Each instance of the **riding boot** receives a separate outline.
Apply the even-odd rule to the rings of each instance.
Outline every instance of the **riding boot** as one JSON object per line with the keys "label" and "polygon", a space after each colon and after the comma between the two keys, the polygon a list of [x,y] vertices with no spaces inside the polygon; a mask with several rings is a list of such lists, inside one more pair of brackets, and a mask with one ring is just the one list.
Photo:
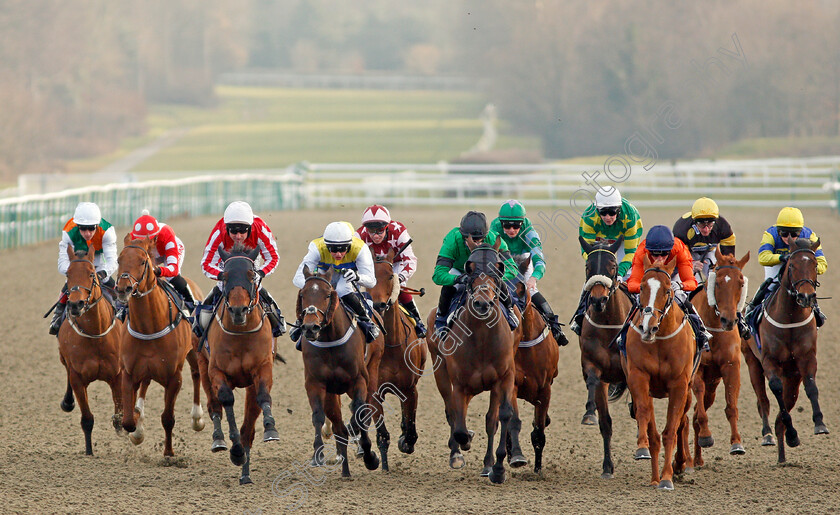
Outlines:
{"label": "riding boot", "polygon": [[508,320],[511,330],[515,330],[519,325],[519,320],[515,317],[514,306],[514,293],[511,293],[512,289],[506,282],[505,287],[501,288],[499,298],[509,314]]}
{"label": "riding boot", "polygon": [[49,334],[53,335],[57,335],[63,320],[63,316],[66,310],[66,304],[69,297],[67,291],[66,283],[63,288],[59,299],[55,307],[49,330]]}
{"label": "riding boot", "polygon": [[412,297],[412,300],[406,303],[401,303],[401,307],[402,306],[407,310],[409,314],[415,321],[415,327],[416,333],[418,338],[425,338],[427,330],[425,326],[422,321],[422,318],[416,305]]}
{"label": "riding boot", "polygon": [[180,274],[173,277],[169,278],[169,283],[182,298],[184,301],[184,316],[189,317],[195,307],[195,299],[190,287],[186,280]]}
{"label": "riding boot", "polygon": [[353,310],[357,316],[358,325],[362,328],[365,334],[366,343],[369,343],[376,339],[380,334],[379,329],[373,321],[369,318],[368,313],[362,303],[365,302],[360,296],[354,293],[350,293],[343,296],[341,300]]}
{"label": "riding boot", "polygon": [[583,318],[586,310],[587,303],[589,296],[589,290],[582,290],[578,306],[571,320],[570,326],[570,330],[580,337]]}
{"label": "riding boot", "polygon": [[679,302],[680,306],[686,314],[688,316],[689,322],[695,334],[696,344],[699,351],[710,351],[709,342],[712,335],[708,333],[702,320],[696,311],[692,303],[686,300],[685,302]]}
{"label": "riding boot", "polygon": [[267,289],[261,287],[259,291],[259,295],[261,303],[271,324],[273,337],[279,337],[286,333],[286,326],[284,318],[281,313],[280,309],[273,298],[267,290]]}
{"label": "riding boot", "polygon": [[632,320],[635,314],[639,309],[638,305],[634,305],[631,309],[621,329],[617,338],[619,349],[621,354],[626,354],[626,341],[627,333],[632,322]]}
{"label": "riding boot", "polygon": [[561,325],[556,314],[554,314],[552,309],[547,301],[544,297],[541,292],[536,292],[532,297],[532,301],[536,309],[541,314],[545,321],[549,326],[555,339],[560,346],[564,346],[568,344],[568,339],[563,333]]}
{"label": "riding boot", "polygon": [[770,286],[774,282],[774,278],[771,277],[764,280],[757,290],[752,300],[748,303],[746,311],[747,315],[748,314],[753,311],[756,307],[760,306]]}
{"label": "riding boot", "polygon": [[819,306],[815,303],[813,308],[813,312],[815,316],[817,329],[819,328],[824,324],[826,320],[826,316],[822,312]]}
{"label": "riding boot", "polygon": [[200,305],[196,305],[194,313],[194,318],[192,326],[193,332],[201,339],[206,328],[207,327],[202,327],[201,314],[204,311],[212,310],[221,296],[221,291],[217,283]]}
{"label": "riding boot", "polygon": [[447,321],[452,301],[457,291],[456,287],[453,285],[448,285],[443,287],[442,285],[440,294],[438,306],[434,323],[434,331],[439,333],[438,337],[441,341],[445,338],[447,330]]}
{"label": "riding boot", "polygon": [[743,313],[739,312],[737,314],[737,324],[740,336],[745,340],[749,340],[752,335],[748,324],[746,320],[746,317]]}

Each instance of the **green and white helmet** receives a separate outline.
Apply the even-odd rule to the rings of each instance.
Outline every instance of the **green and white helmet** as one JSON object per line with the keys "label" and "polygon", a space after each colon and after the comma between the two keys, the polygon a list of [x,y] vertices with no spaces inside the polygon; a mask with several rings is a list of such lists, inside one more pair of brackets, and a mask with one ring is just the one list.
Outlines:
{"label": "green and white helmet", "polygon": [[523,205],[519,201],[511,199],[502,204],[499,211],[499,218],[502,220],[523,220],[526,216],[526,211]]}

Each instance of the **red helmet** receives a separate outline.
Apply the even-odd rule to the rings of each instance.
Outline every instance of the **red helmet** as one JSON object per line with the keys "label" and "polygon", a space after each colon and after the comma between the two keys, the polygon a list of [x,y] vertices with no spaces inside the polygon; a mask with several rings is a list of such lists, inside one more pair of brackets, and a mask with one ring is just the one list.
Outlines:
{"label": "red helmet", "polygon": [[384,206],[378,205],[372,205],[365,210],[362,217],[362,226],[371,223],[379,223],[385,225],[391,222],[390,212]]}
{"label": "red helmet", "polygon": [[147,210],[143,210],[142,214],[133,224],[131,235],[132,239],[150,238],[156,235],[160,231],[160,227],[156,219],[150,215]]}

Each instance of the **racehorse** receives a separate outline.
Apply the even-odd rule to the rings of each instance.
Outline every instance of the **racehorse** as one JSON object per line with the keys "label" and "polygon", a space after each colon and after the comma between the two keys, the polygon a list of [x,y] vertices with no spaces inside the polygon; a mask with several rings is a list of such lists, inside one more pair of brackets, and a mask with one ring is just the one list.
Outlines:
{"label": "racehorse", "polygon": [[787,262],[781,275],[780,286],[763,306],[763,317],[758,325],[760,349],[760,366],[779,405],[780,410],[775,422],[779,463],[785,463],[785,443],[792,448],[798,446],[800,441],[791,419],[790,413],[798,398],[800,384],[804,383],[805,392],[811,402],[815,434],[828,434],[819,404],[819,393],[815,380],[817,368],[817,331],[813,308],[816,303],[817,275],[817,263],[815,251],[820,245],[819,240],[812,242],[806,238],[791,240]]}
{"label": "racehorse", "polygon": [[85,454],[92,455],[92,432],[94,418],[89,406],[87,387],[93,381],[100,380],[110,384],[114,405],[113,425],[119,435],[122,429],[120,422],[122,416],[120,346],[123,333],[123,323],[116,318],[115,309],[104,298],[101,284],[94,267],[94,249],[90,244],[88,252],[80,251],[76,254],[69,245],[67,250],[70,262],[66,275],[68,291],[67,316],[58,333],[60,359],[67,372],[67,389],[60,408],[67,413],[74,409],[74,396],[78,399],[81,412],[81,424],[85,438]]}
{"label": "racehorse", "polygon": [[355,320],[348,315],[331,283],[332,269],[328,269],[324,274],[312,273],[304,266],[305,283],[298,295],[296,309],[297,318],[301,321],[305,387],[312,411],[312,422],[315,429],[314,451],[312,463],[315,467],[325,465],[322,431],[327,417],[331,421],[336,441],[337,449],[342,461],[342,477],[350,477],[347,450],[349,433],[342,420],[340,394],[347,393],[351,398],[350,408],[352,414],[349,428],[359,440],[367,470],[375,470],[379,465],[379,458],[371,449],[371,442],[367,432],[369,421],[380,415],[379,408],[365,403],[374,400],[376,377],[370,378],[370,367],[377,376],[384,343],[382,335],[368,345],[368,355],[376,354],[380,357],[365,360],[366,348],[365,337]]}
{"label": "racehorse", "polygon": [[515,354],[516,375],[515,380],[516,397],[530,402],[534,407],[534,416],[531,440],[535,453],[534,473],[539,473],[542,468],[542,456],[545,443],[545,427],[550,424],[548,410],[551,398],[551,386],[558,372],[559,347],[547,324],[531,302],[530,293],[523,283],[517,282],[516,286],[517,296],[525,302],[522,319],[521,340],[517,341],[518,348]]}
{"label": "racehorse", "polygon": [[[399,279],[393,271],[393,262],[394,254],[391,250],[386,257],[376,257],[375,266],[376,285],[368,290],[374,303],[374,307],[382,316],[385,332],[384,351],[379,366],[377,400],[381,404],[385,394],[389,392],[399,397],[402,409],[401,434],[398,441],[398,447],[401,452],[411,455],[418,437],[415,424],[418,395],[416,386],[424,371],[427,352],[426,339],[418,339],[414,322],[404,311],[397,300],[400,293]],[[381,455],[383,472],[389,470],[387,454],[389,446],[390,438],[383,416],[377,423],[377,443]]]}
{"label": "racehorse", "polygon": [[[156,243],[156,238],[132,240],[128,233],[124,239],[124,247],[119,254],[116,290],[119,300],[128,304],[128,317],[126,323],[126,334],[122,342],[121,359],[123,368],[122,383],[122,396],[124,409],[122,423],[123,428],[130,433],[131,440],[136,446],[143,441],[143,408],[141,401],[151,380],[163,385],[165,405],[161,418],[165,433],[164,456],[174,456],[172,445],[172,430],[175,424],[174,411],[176,398],[181,388],[183,367],[185,359],[189,362],[193,384],[192,428],[197,432],[204,428],[200,398],[200,377],[197,360],[192,341],[194,337],[189,321],[183,316],[174,298],[159,284],[157,268],[150,254]],[[190,286],[198,297],[203,295],[192,281]],[[135,407],[135,398],[139,388],[142,393]]]}
{"label": "racehorse", "polygon": [[[507,440],[509,431],[511,436],[511,467],[520,467],[527,464],[519,443],[521,424],[517,414],[515,382],[516,374],[515,353],[522,334],[521,323],[515,332],[511,331],[499,304],[500,289],[506,288],[501,279],[505,269],[498,257],[499,239],[494,247],[483,245],[475,248],[464,270],[468,275],[466,305],[457,312],[455,323],[442,340],[437,332],[430,333],[426,340],[434,362],[435,380],[445,404],[446,417],[451,429],[449,444],[450,450],[450,468],[460,469],[466,464],[460,450],[470,450],[472,437],[466,426],[466,414],[469,402],[474,396],[485,391],[491,391],[489,408],[485,418],[488,446],[481,475],[489,477],[492,483],[502,483],[505,479],[504,459],[507,453]],[[501,420],[501,434],[494,464],[492,450],[494,434]],[[431,310],[428,319],[429,327],[434,327],[436,310]],[[517,308],[515,316],[520,316]]]}
{"label": "racehorse", "polygon": [[[221,412],[223,407],[228,423],[231,442],[230,459],[233,464],[242,467],[239,484],[250,484],[250,452],[255,436],[255,427],[259,412],[263,412],[264,442],[280,440],[272,414],[270,393],[273,382],[272,370],[274,353],[271,326],[266,321],[266,314],[259,301],[258,288],[259,277],[254,260],[259,256],[259,249],[251,249],[236,243],[229,253],[220,247],[218,251],[223,263],[223,300],[216,309],[206,334],[207,346],[198,353],[202,381],[208,400],[208,410],[214,425],[212,452],[227,450],[221,425]],[[246,388],[244,418],[241,428],[237,429],[234,411],[234,388]]]}
{"label": "racehorse", "polygon": [[[689,388],[696,348],[694,335],[686,316],[674,301],[674,294],[671,288],[671,278],[677,260],[665,263],[665,257],[659,257],[652,263],[646,254],[644,260],[645,271],[641,281],[640,302],[641,309],[630,325],[622,361],[635,409],[635,416],[638,426],[636,459],[652,459],[651,484],[662,490],[673,490],[673,474],[681,472],[692,463],[688,445],[688,421],[687,412],[691,403]],[[664,444],[664,466],[660,477],[659,466],[660,436],[656,428],[652,397],[668,398],[667,420],[661,439]]]}
{"label": "racehorse", "polygon": [[695,438],[693,464],[698,467],[704,465],[701,448],[712,446],[714,442],[708,423],[707,409],[713,404],[717,387],[722,378],[724,383],[726,404],[725,413],[730,425],[730,454],[741,455],[745,453],[737,427],[738,417],[738,403],[740,384],[741,338],[736,326],[738,314],[744,306],[748,289],[747,279],[743,274],[743,269],[750,256],[749,252],[738,261],[733,255],[723,255],[716,249],[716,266],[709,274],[704,287],[706,295],[695,295],[692,302],[711,335],[710,352],[703,352],[692,382],[692,387],[696,400],[693,421]]}
{"label": "racehorse", "polygon": [[602,478],[613,478],[614,465],[611,453],[612,421],[609,411],[607,385],[625,383],[625,376],[618,347],[615,341],[632,307],[629,295],[619,290],[618,261],[615,253],[623,243],[623,235],[612,244],[598,242],[591,244],[579,236],[580,243],[587,255],[585,270],[586,282],[584,288],[589,291],[588,303],[581,329],[580,340],[582,373],[588,392],[586,410],[581,423],[585,425],[594,425],[596,421],[595,410],[599,413],[597,419],[604,446],[604,458],[602,464]]}

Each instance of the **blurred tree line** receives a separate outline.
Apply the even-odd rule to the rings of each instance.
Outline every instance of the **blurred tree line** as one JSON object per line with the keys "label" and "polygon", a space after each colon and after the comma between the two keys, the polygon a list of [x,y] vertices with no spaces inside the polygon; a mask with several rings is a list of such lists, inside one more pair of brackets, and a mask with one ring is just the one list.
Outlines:
{"label": "blurred tree line", "polygon": [[489,79],[487,95],[519,130],[541,137],[547,157],[622,153],[633,136],[637,149],[646,145],[660,157],[699,155],[742,138],[785,136],[839,136],[840,125],[840,4],[827,0],[711,0],[690,3],[659,0],[426,0],[422,2],[396,2],[392,0],[136,0],[108,1],[0,0],[0,165],[0,176],[60,169],[62,159],[99,154],[113,149],[122,138],[143,133],[146,107],[151,101],[213,105],[213,84],[218,73],[248,68],[275,68],[305,72],[375,72],[470,75]]}

